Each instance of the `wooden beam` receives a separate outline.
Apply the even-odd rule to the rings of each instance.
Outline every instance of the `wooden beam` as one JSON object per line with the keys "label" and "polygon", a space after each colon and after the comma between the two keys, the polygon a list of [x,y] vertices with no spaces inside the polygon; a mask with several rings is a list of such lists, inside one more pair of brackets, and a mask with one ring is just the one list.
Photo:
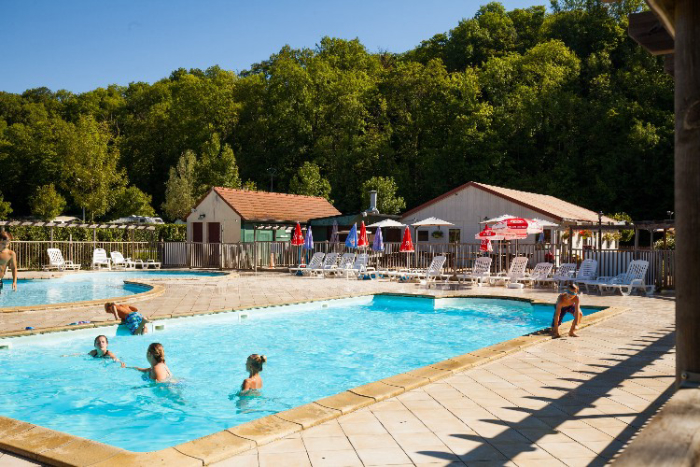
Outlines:
{"label": "wooden beam", "polygon": [[678,14],[676,8],[677,0],[646,0],[647,3],[653,12],[654,12],[671,36],[675,38],[676,32],[676,15]]}
{"label": "wooden beam", "polygon": [[697,307],[700,302],[700,238],[697,234],[700,227],[700,159],[700,89],[700,6],[699,0],[676,0],[675,5],[676,47],[675,62],[675,188],[677,281],[676,286],[676,314],[677,354],[676,359],[677,385],[681,385],[683,372],[700,373],[700,314]]}
{"label": "wooden beam", "polygon": [[640,45],[653,55],[661,55],[672,54],[674,51],[674,39],[668,32],[653,11],[645,11],[645,12],[630,14],[629,19],[628,35]]}

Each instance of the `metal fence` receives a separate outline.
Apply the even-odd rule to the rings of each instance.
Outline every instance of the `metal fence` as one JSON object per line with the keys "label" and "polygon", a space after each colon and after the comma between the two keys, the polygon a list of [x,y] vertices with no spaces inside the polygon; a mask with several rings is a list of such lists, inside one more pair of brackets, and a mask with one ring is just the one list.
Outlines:
{"label": "metal fence", "polygon": [[[625,272],[630,262],[635,259],[649,260],[647,282],[666,289],[675,287],[675,250],[663,250],[639,249],[602,250],[576,249],[570,252],[566,246],[545,246],[541,244],[518,244],[514,242],[494,242],[494,251],[487,253],[481,252],[478,243],[443,244],[417,243],[414,252],[408,253],[400,252],[400,243],[385,243],[385,252],[375,252],[370,249],[360,250],[369,254],[369,264],[379,269],[414,268],[427,268],[435,255],[446,255],[445,271],[457,274],[472,267],[475,259],[486,254],[492,257],[492,273],[508,269],[513,258],[517,256],[529,257],[528,267],[533,268],[538,262],[552,262],[557,266],[565,262],[579,262],[588,258],[596,259],[599,265],[598,274],[602,276],[614,276]],[[104,248],[107,252],[119,251],[126,257],[145,260],[152,259],[163,262],[163,267],[207,268],[249,270],[272,267],[287,267],[308,261],[309,253],[287,242],[257,242],[228,244],[220,243],[164,242],[95,242],[63,241],[12,241],[12,248],[16,251],[20,269],[39,269],[48,262],[46,248],[60,248],[65,259],[82,264],[85,269],[91,265],[93,249]],[[314,251],[328,252],[333,251],[341,253],[347,251],[343,245],[317,241]]]}

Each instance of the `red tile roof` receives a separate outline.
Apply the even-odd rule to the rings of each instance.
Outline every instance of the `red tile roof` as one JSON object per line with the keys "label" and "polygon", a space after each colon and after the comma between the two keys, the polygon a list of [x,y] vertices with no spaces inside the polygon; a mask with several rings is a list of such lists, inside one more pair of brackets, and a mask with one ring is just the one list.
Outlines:
{"label": "red tile roof", "polygon": [[[473,182],[469,182],[406,212],[401,216],[404,218],[429,206],[445,198],[470,186],[477,188],[495,195],[527,208],[556,219],[560,222],[566,220],[571,220],[598,223],[598,214],[592,211],[552,196],[539,194]],[[604,215],[601,220],[605,223],[610,223],[616,221]]]}
{"label": "red tile roof", "polygon": [[271,192],[254,191],[215,187],[213,190],[235,211],[246,221],[279,222],[307,222],[312,219],[342,214],[324,198]]}

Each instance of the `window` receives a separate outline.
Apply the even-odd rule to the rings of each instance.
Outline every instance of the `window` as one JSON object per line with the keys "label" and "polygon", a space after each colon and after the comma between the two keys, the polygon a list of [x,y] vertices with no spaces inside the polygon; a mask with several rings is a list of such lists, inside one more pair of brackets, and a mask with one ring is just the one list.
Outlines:
{"label": "window", "polygon": [[419,230],[417,233],[417,241],[422,242],[428,242],[429,240],[429,232],[426,230]]}
{"label": "window", "polygon": [[461,230],[459,229],[449,229],[449,242],[452,243],[460,243],[461,241]]}

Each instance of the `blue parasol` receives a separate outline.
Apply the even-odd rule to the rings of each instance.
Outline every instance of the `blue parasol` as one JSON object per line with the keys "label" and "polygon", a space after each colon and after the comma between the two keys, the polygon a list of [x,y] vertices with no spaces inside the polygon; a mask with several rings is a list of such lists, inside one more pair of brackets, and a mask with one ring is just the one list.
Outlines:
{"label": "blue parasol", "polygon": [[302,248],[306,250],[310,250],[314,249],[313,235],[310,225],[307,229],[306,237],[305,237],[303,246]]}
{"label": "blue parasol", "polygon": [[374,240],[373,239],[372,249],[375,251],[384,251],[385,247],[384,246],[381,228],[378,227],[375,233]]}
{"label": "blue parasol", "polygon": [[357,227],[356,222],[351,229],[349,233],[345,242],[345,246],[349,248],[356,248],[357,246],[358,240]]}

